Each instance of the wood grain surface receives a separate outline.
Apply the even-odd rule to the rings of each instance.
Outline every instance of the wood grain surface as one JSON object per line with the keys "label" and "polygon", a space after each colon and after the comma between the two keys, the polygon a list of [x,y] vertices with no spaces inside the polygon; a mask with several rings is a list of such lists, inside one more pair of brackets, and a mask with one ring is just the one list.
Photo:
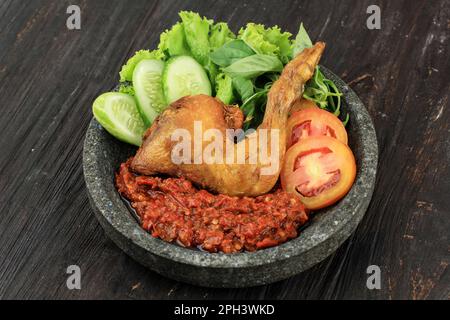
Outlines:
{"label": "wood grain surface", "polygon": [[[450,299],[449,259],[450,169],[450,116],[449,103],[450,81],[450,2],[445,0],[425,1],[398,0],[328,1],[202,1],[72,0],[68,1],[32,0],[0,0],[0,299],[216,299],[220,298],[239,299]],[[89,206],[82,171],[82,149],[85,132],[92,117],[91,104],[97,95],[115,86],[121,66],[135,50],[155,47],[160,33],[177,21],[177,11],[190,9],[217,20],[227,21],[235,31],[250,20],[270,25],[277,24],[294,34],[302,20],[313,39],[327,41],[328,47],[322,63],[348,82],[365,103],[375,123],[380,147],[379,173],[373,201],[362,223],[353,236],[330,258],[310,270],[288,280],[268,286],[244,289],[220,290],[195,287],[166,279],[144,268],[122,253],[105,235]],[[82,290],[69,291],[66,286],[66,268],[74,263],[82,269]],[[72,3],[81,7],[81,30],[69,31],[66,26],[66,9]],[[368,30],[366,9],[371,3],[381,6],[382,30]],[[372,264],[380,266],[382,273],[382,290],[368,290],[366,268]]]}

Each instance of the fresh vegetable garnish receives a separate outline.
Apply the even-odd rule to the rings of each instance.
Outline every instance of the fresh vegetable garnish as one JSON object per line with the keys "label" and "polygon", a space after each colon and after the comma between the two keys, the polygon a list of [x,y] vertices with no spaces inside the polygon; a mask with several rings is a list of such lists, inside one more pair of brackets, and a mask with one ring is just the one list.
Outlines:
{"label": "fresh vegetable garnish", "polygon": [[[312,43],[302,23],[295,39],[292,39],[292,34],[281,30],[278,26],[266,27],[262,24],[248,23],[245,27],[241,28],[236,36],[224,22],[217,23],[194,12],[181,11],[180,21],[161,34],[159,44],[156,50],[139,50],[120,70],[120,92],[135,98],[146,127],[150,126],[154,120],[170,103],[184,95],[201,93],[215,96],[226,104],[239,104],[246,118],[243,129],[256,128],[262,121],[267,101],[267,95],[273,82],[277,80],[286,64],[306,48],[312,47]],[[324,76],[318,67],[314,76],[305,86],[304,98],[313,102],[322,109],[329,111],[339,117],[341,110],[341,94],[335,84]],[[147,62],[139,64],[143,61],[155,61],[152,68]],[[349,120],[347,115],[344,124]],[[137,66],[141,66],[136,73]],[[160,78],[162,73],[164,80]]]}
{"label": "fresh vegetable garnish", "polygon": [[221,22],[211,26],[210,36],[209,40],[210,46],[212,50],[222,47],[225,44],[235,39],[236,38],[235,34],[231,31],[226,23],[222,22]]}
{"label": "fresh vegetable garnish", "polygon": [[135,90],[133,86],[130,84],[125,83],[121,84],[118,90],[118,92],[130,95],[131,96],[135,96]]}
{"label": "fresh vegetable garnish", "polygon": [[[253,82],[251,80],[240,77],[232,77],[233,85],[238,94],[238,95],[243,102],[247,101],[254,93],[255,89]],[[242,104],[241,107],[242,109]]]}
{"label": "fresh vegetable garnish", "polygon": [[297,195],[308,209],[314,210],[323,208],[331,205],[335,203],[346,195],[352,186],[356,175],[356,163],[353,153],[347,145],[329,136],[321,136],[319,137],[311,137],[301,140],[289,149],[286,154],[284,166],[281,175],[281,181],[283,189],[288,192]]}
{"label": "fresh vegetable garnish", "polygon": [[329,136],[336,139],[345,144],[348,144],[348,138],[346,130],[341,121],[334,115],[324,110],[317,108],[310,108],[293,113],[289,119],[287,129],[288,138],[287,147],[289,148],[300,140],[308,137],[323,136]]}
{"label": "fresh vegetable garnish", "polygon": [[164,56],[161,51],[157,50],[152,51],[146,50],[140,50],[131,58],[127,62],[122,68],[120,72],[120,83],[128,82],[132,82],[134,70],[138,63],[143,60],[154,59],[158,60],[162,60]]}
{"label": "fresh vegetable garnish", "polygon": [[291,115],[295,113],[296,112],[308,109],[318,109],[318,107],[313,101],[303,98],[301,99],[300,99],[292,106],[291,111]]}
{"label": "fresh vegetable garnish", "polygon": [[304,27],[303,23],[301,23],[299,31],[297,36],[296,37],[293,47],[293,56],[296,56],[304,50],[304,49],[309,48],[313,46],[313,44],[309,36]]}
{"label": "fresh vegetable garnish", "polygon": [[143,60],[137,64],[134,70],[133,77],[133,82],[135,90],[135,95],[139,110],[147,126],[151,125],[156,117],[167,107],[167,105],[162,85],[162,78],[164,67],[164,62],[152,59],[154,60]]}
{"label": "fresh vegetable garnish", "polygon": [[[317,67],[314,77],[307,83],[303,97],[316,103],[319,107],[332,113],[337,116],[339,116],[341,112],[341,100],[342,94],[334,83],[323,75],[319,67]],[[298,35],[295,40],[293,51],[295,56],[305,49],[314,46],[302,22]],[[343,124],[346,126],[349,120],[349,115],[347,114]]]}
{"label": "fresh vegetable garnish", "polygon": [[145,130],[145,125],[140,115],[134,99],[130,96],[126,94],[112,92],[103,94],[96,99],[93,105],[93,113],[98,122],[113,136],[120,140],[133,145],[140,146],[142,142],[142,137]]}
{"label": "fresh vegetable garnish", "polygon": [[216,78],[216,89],[215,87],[216,93],[216,97],[222,101],[224,103],[228,105],[232,104],[235,100],[235,96],[233,88],[233,81],[231,77],[223,73],[220,73]]}
{"label": "fresh vegetable garnish", "polygon": [[226,68],[235,62],[242,59],[250,56],[255,55],[255,51],[250,47],[242,40],[232,40],[216,50],[210,54],[210,58],[217,66]]}
{"label": "fresh vegetable garnish", "polygon": [[[306,48],[312,47],[312,43],[302,23],[295,41],[290,41],[291,33],[282,33],[278,27],[269,28],[267,29],[260,25],[249,23],[246,27],[240,30],[238,39],[225,45],[211,54],[212,60],[222,67],[224,71],[233,78],[233,85],[242,101],[236,101],[241,107],[246,117],[245,128],[256,127],[262,120],[267,100],[268,90],[264,90],[280,75],[280,61],[281,67]],[[341,94],[332,81],[325,78],[318,67],[313,79],[306,84],[304,97],[314,102],[321,108],[331,112],[339,117],[341,106]],[[271,60],[260,63],[260,55],[271,56]],[[241,56],[241,59],[234,59],[235,56]],[[242,92],[252,93],[243,96]],[[257,53],[251,55],[250,49]],[[344,123],[348,123],[348,114]],[[243,41],[247,46],[237,41]],[[252,90],[248,89],[251,84]],[[242,78],[248,79],[245,82]],[[263,77],[261,82],[261,74]]]}
{"label": "fresh vegetable garnish", "polygon": [[166,30],[165,32],[161,34],[160,39],[160,43],[157,49],[162,52],[166,58],[170,58],[171,56],[186,55],[190,55],[191,53],[189,46],[188,46],[185,34],[184,27],[182,23],[176,23],[170,30]]}
{"label": "fresh vegetable garnish", "polygon": [[279,27],[275,26],[271,28],[266,28],[262,24],[248,23],[246,27],[240,30],[238,38],[244,40],[253,50],[259,54],[271,55],[276,56],[286,65],[293,57],[291,38],[292,34],[288,32],[283,33]]}
{"label": "fresh vegetable garnish", "polygon": [[242,111],[247,115],[244,124],[244,128],[245,130],[256,127],[261,123],[263,119],[264,111],[261,107],[266,105],[267,101],[267,96],[273,83],[269,81],[262,89],[256,88],[256,92],[246,99],[245,100],[241,107]]}
{"label": "fresh vegetable garnish", "polygon": [[179,14],[182,20],[186,37],[187,42],[191,50],[193,56],[201,65],[205,66],[209,63],[210,45],[209,38],[210,28],[213,23],[213,21],[205,18],[201,18],[199,14],[196,13],[183,11]]}
{"label": "fresh vegetable garnish", "polygon": [[240,59],[224,69],[225,73],[233,77],[242,77],[248,79],[254,79],[261,75],[265,73],[272,72],[276,72],[280,73],[283,69],[283,65],[280,60],[276,57],[268,55],[255,54],[255,55],[250,56]]}
{"label": "fresh vegetable garnish", "polygon": [[211,95],[211,84],[205,71],[197,61],[191,57],[187,56],[181,56],[170,59],[166,64],[163,76],[163,85],[167,103],[169,104],[185,96],[201,94]]}
{"label": "fresh vegetable garnish", "polygon": [[305,88],[304,97],[305,98],[314,102],[321,108],[330,112],[337,116],[341,115],[341,100],[342,94],[339,90],[331,80],[325,78],[325,77],[318,66],[316,72],[312,80],[310,80]]}

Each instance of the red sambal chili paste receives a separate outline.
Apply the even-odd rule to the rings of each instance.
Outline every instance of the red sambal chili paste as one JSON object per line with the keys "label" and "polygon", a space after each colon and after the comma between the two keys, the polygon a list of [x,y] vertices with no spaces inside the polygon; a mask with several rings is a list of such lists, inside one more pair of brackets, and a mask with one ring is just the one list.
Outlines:
{"label": "red sambal chili paste", "polygon": [[215,195],[205,190],[200,190],[193,186],[191,182],[183,178],[165,178],[135,175],[130,169],[131,159],[121,165],[120,169],[116,176],[116,186],[121,195],[131,202],[131,206],[135,209],[140,219],[142,227],[156,237],[169,242],[175,242],[185,247],[196,247],[211,252],[236,253],[244,250],[251,251],[278,245],[298,236],[298,229],[307,222],[308,218],[304,207],[298,198],[281,190],[254,198],[247,197],[241,198],[219,194]]}

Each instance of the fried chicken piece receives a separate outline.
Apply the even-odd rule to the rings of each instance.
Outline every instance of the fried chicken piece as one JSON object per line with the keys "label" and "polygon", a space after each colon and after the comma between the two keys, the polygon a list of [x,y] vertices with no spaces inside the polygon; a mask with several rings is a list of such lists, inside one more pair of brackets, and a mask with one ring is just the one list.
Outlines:
{"label": "fried chicken piece", "polygon": [[[146,175],[165,174],[173,176],[184,177],[202,187],[216,192],[233,196],[257,196],[270,192],[278,180],[286,147],[286,129],[287,119],[292,106],[303,94],[305,84],[313,75],[326,45],[320,41],[314,47],[306,49],[288,64],[270,90],[264,118],[262,123],[254,133],[235,143],[234,138],[227,135],[226,130],[231,128],[236,129],[241,128],[243,121],[242,112],[236,106],[226,106],[217,99],[204,95],[190,96],[182,98],[171,105],[155,122],[146,134],[143,145],[138,151],[132,163],[132,169],[137,173]],[[196,121],[201,121],[203,133],[209,129],[215,129],[222,133],[223,141],[218,142],[220,152],[214,152],[215,163],[207,163],[200,161],[203,154],[192,152],[191,163],[177,164],[172,160],[172,152],[174,147],[178,142],[173,140],[173,134],[176,130],[183,129],[192,136],[191,146],[194,151],[194,129]],[[267,143],[261,146],[258,142],[255,149],[250,149],[253,139],[259,139],[263,134],[262,128],[279,132],[278,144],[274,146],[279,150],[275,163],[262,163],[260,156],[256,161],[249,161],[256,154],[262,152],[261,147],[266,148],[268,156],[273,153],[270,130],[267,135]],[[238,151],[245,149],[245,164],[236,163]],[[234,149],[234,159],[225,158],[227,145]],[[203,151],[212,142],[202,141]],[[269,168],[275,168],[273,173],[267,174]]]}

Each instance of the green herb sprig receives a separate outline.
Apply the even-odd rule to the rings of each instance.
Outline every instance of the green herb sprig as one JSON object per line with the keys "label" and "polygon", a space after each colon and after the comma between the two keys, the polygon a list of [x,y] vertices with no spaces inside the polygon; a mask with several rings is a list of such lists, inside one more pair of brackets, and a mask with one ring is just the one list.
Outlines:
{"label": "green herb sprig", "polygon": [[[332,81],[326,78],[321,71],[319,66],[317,66],[316,71],[312,79],[307,83],[303,97],[317,104],[319,107],[332,113],[336,116],[339,117],[341,114],[342,97],[343,95]],[[348,113],[344,121],[344,125],[347,125],[349,118]]]}

